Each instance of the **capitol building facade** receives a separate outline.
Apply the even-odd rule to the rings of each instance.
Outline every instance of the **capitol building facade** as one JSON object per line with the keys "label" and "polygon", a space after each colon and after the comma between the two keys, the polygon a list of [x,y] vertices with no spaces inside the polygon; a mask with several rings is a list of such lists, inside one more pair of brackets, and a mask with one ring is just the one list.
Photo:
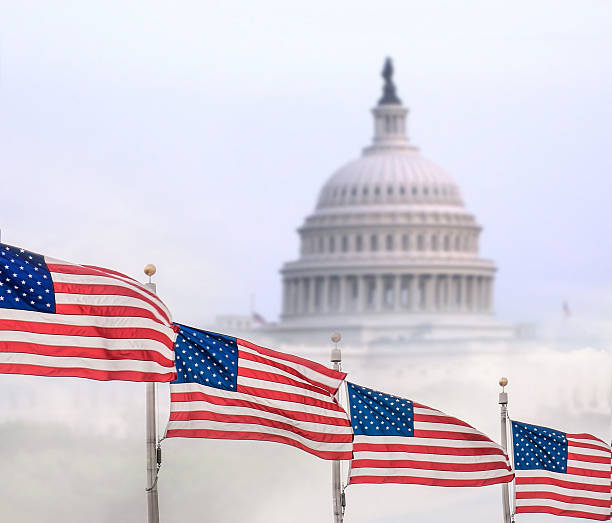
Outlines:
{"label": "capitol building facade", "polygon": [[506,338],[513,337],[513,328],[495,321],[493,310],[496,266],[494,262],[479,257],[479,238],[482,228],[464,205],[459,188],[449,174],[421,154],[418,148],[410,143],[406,130],[408,110],[397,97],[391,61],[387,60],[383,73],[385,81],[383,96],[373,110],[374,135],[372,144],[364,149],[361,156],[338,169],[321,189],[315,209],[298,230],[300,237],[300,257],[296,260],[285,263],[281,270],[283,282],[281,323],[271,327],[280,334],[310,336],[320,331],[328,340],[330,329],[340,330],[345,338],[366,343],[423,340]]}
{"label": "capitol building facade", "polygon": [[498,322],[494,316],[494,290],[496,269],[495,262],[479,257],[479,238],[482,228],[465,206],[458,186],[448,173],[426,158],[410,142],[406,132],[408,111],[396,94],[391,61],[387,60],[383,72],[384,83],[383,94],[373,111],[374,133],[372,144],[364,149],[361,156],[338,169],[321,188],[315,210],[298,230],[300,241],[299,258],[282,265],[282,310],[279,323],[265,324],[261,329],[274,338],[287,342],[328,343],[330,333],[337,329],[347,341],[364,345],[438,341],[508,339],[514,337],[514,327]]}

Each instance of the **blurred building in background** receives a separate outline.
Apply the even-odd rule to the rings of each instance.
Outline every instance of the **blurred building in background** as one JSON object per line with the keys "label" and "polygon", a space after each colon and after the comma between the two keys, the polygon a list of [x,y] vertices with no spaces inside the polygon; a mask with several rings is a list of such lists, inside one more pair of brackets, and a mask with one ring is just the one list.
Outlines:
{"label": "blurred building in background", "polygon": [[[410,143],[406,130],[407,110],[396,93],[391,60],[387,60],[383,72],[384,83],[383,94],[373,111],[374,135],[372,144],[364,149],[361,156],[336,170],[321,189],[315,209],[300,228],[300,254],[297,260],[285,263],[281,270],[283,280],[282,311],[279,323],[259,325],[266,333],[283,341],[328,341],[330,331],[339,330],[347,341],[363,344],[404,344],[411,341],[432,341],[509,339],[515,337],[515,327],[498,322],[494,316],[494,289],[496,268],[495,262],[479,257],[479,238],[482,228],[464,205],[459,188],[449,174],[421,154],[418,148]],[[218,317],[219,328],[235,326],[236,316]]]}

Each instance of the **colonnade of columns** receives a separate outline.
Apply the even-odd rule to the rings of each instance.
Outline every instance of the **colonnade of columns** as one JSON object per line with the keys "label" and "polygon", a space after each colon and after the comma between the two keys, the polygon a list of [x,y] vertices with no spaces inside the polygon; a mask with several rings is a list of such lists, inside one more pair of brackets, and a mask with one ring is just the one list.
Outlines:
{"label": "colonnade of columns", "polygon": [[418,312],[491,312],[493,301],[493,277],[487,276],[456,274],[402,274],[352,275],[338,275],[299,277],[286,277],[283,281],[283,316],[329,313],[373,312],[409,311]]}

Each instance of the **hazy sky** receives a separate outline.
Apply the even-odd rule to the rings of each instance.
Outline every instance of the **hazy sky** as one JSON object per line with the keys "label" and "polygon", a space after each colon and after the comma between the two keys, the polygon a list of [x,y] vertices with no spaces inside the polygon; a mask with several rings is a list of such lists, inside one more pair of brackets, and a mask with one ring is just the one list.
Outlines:
{"label": "hazy sky", "polygon": [[[111,267],[140,278],[145,262],[158,264],[158,289],[178,321],[205,326],[217,313],[248,312],[251,292],[261,313],[273,320],[280,309],[280,265],[297,256],[297,228],[314,207],[318,191],[335,169],[358,155],[373,135],[369,111],[381,95],[381,66],[386,55],[394,58],[399,95],[410,109],[409,134],[423,154],[450,172],[461,188],[465,202],[483,226],[482,254],[497,261],[496,308],[503,321],[538,321],[555,334],[564,298],[568,300],[579,331],[587,337],[597,330],[602,347],[611,341],[612,248],[607,229],[612,221],[610,131],[612,117],[611,2],[516,1],[280,2],[11,2],[0,0],[0,227],[3,241],[67,260]],[[144,386],[1,376],[0,457],[10,474],[0,474],[0,493],[9,492],[3,511],[17,521],[38,521],[51,511],[58,522],[139,520],[143,510],[142,402]],[[578,345],[557,358],[540,345],[521,359],[432,359],[408,369],[394,390],[465,417],[482,429],[497,435],[496,378],[510,370],[519,403],[535,418],[604,430],[610,395],[605,359],[597,349]],[[247,443],[169,442],[162,505],[166,522],[199,515],[203,484],[214,496],[212,521],[288,521],[285,513],[328,515],[329,506],[314,502],[329,494],[328,465],[290,449]],[[392,523],[407,520],[404,501],[409,495],[420,522],[463,521],[488,523],[499,516],[499,491],[443,491],[409,491],[391,488],[378,496],[389,503],[386,513],[355,512],[347,522]],[[284,515],[271,495],[249,497],[262,484],[277,490]],[[385,373],[362,371],[363,384],[381,385]],[[439,387],[449,381],[464,390],[450,395]],[[220,473],[219,481],[205,475],[207,467]],[[175,481],[184,489],[181,494],[168,489]],[[372,499],[355,495],[352,505]]]}
{"label": "hazy sky", "polygon": [[314,206],[319,188],[337,167],[357,156],[372,136],[370,110],[381,93],[381,65],[386,54],[394,57],[399,94],[410,109],[409,131],[415,145],[454,176],[470,209],[484,227],[481,253],[499,263],[496,306],[502,319],[523,322],[558,316],[565,298],[576,315],[604,316],[610,308],[612,252],[606,226],[612,220],[609,133],[612,110],[612,64],[610,60],[612,9],[609,2],[375,2],[350,2],[292,4],[284,2],[181,3],[131,2],[3,2],[0,65],[0,174],[3,186],[0,221],[5,241],[66,259],[112,266],[139,277],[144,263],[156,262],[160,291],[181,321],[201,322],[223,312],[248,312],[250,294],[255,292],[258,310],[271,319],[280,311],[280,264],[297,256],[297,228]]}

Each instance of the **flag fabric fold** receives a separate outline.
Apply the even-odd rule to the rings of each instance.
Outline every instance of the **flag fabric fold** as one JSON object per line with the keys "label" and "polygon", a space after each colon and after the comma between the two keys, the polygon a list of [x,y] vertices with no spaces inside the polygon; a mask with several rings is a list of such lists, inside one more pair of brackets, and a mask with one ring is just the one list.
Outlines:
{"label": "flag fabric fold", "polygon": [[0,243],[0,373],[64,377],[78,377],[103,380],[152,381],[169,382],[176,378],[173,348],[176,335],[169,312],[161,300],[138,281],[109,269],[66,262]]}
{"label": "flag fabric fold", "polygon": [[348,416],[333,397],[346,375],[306,359],[261,347],[244,340],[178,324],[178,335],[175,346],[177,380],[170,385],[171,409],[166,437],[182,437],[269,441],[288,444],[324,459],[350,459],[352,455],[352,432]]}
{"label": "flag fabric fold", "polygon": [[369,483],[398,483],[453,487],[458,486],[482,486],[513,481],[513,475],[508,457],[501,447],[465,422],[436,410],[409,400],[347,382],[350,413],[354,434],[354,456],[350,471],[350,484]]}
{"label": "flag fabric fold", "polygon": [[610,521],[612,456],[610,445],[590,434],[570,434],[542,426],[533,425],[512,420],[512,439],[516,484],[515,495],[516,513],[542,513],[606,521]]}

